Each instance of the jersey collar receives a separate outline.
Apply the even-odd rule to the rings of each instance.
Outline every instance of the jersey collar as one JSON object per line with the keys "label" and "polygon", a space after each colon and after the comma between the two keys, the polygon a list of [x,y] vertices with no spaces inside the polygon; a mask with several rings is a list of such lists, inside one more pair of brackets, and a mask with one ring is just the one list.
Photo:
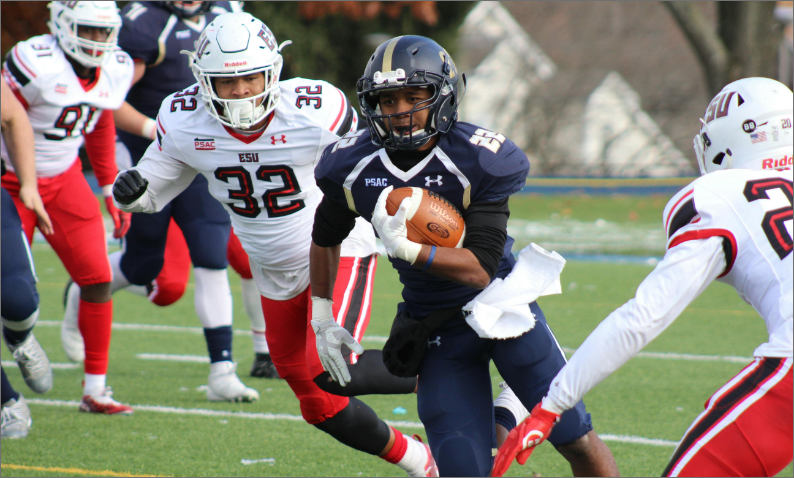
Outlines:
{"label": "jersey collar", "polygon": [[226,125],[222,124],[223,128],[234,138],[246,144],[250,144],[260,138],[267,129],[272,120],[276,111],[270,113],[264,126],[259,132],[251,134],[246,134],[240,133],[231,128]]}

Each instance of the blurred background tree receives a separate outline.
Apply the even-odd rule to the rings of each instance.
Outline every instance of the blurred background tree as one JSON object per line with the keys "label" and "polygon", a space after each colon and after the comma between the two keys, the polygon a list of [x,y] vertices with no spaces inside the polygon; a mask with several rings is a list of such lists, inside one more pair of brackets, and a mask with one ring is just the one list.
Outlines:
{"label": "blurred background tree", "polygon": [[[355,83],[364,71],[368,57],[380,43],[396,36],[413,34],[431,37],[448,50],[454,58],[458,27],[476,2],[397,1],[393,2],[371,1],[336,1],[282,2],[248,1],[243,9],[265,22],[271,29],[279,42],[292,40],[292,45],[285,47],[283,54],[285,61],[282,78],[303,77],[326,80],[343,90],[355,104]],[[46,24],[49,17],[47,2],[4,1],[0,3],[2,28],[2,56],[17,42],[49,31]],[[120,8],[129,2],[117,2]]]}
{"label": "blurred background tree", "polygon": [[686,36],[697,55],[704,71],[705,80],[710,93],[713,97],[728,83],[747,77],[763,77],[776,78],[778,71],[778,49],[783,33],[783,27],[775,18],[774,13],[776,2],[770,1],[747,1],[741,2],[725,1],[717,2],[716,22],[709,20],[703,6],[697,2],[679,1],[663,2],[668,9]]}
{"label": "blurred background tree", "polygon": [[400,1],[394,2],[368,1],[310,1],[306,2],[247,2],[244,9],[265,22],[271,29],[279,42],[292,39],[293,43],[282,51],[285,60],[282,78],[303,77],[326,80],[343,90],[355,105],[355,84],[364,71],[368,58],[379,44],[393,37],[401,35],[419,35],[431,37],[448,50],[454,57],[458,28],[475,2]]}

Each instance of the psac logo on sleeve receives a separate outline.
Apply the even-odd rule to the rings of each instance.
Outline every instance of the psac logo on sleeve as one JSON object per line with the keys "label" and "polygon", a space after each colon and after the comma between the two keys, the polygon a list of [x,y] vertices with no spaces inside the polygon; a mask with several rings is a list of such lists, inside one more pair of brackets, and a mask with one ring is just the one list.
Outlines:
{"label": "psac logo on sleeve", "polygon": [[199,151],[208,151],[215,150],[215,138],[194,138],[194,144],[195,150]]}

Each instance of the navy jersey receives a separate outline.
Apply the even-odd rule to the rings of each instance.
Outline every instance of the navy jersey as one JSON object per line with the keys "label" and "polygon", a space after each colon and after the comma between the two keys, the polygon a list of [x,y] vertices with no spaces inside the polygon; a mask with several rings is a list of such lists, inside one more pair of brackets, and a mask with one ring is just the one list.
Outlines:
{"label": "navy jersey", "polygon": [[[206,13],[197,24],[180,18],[169,11],[162,2],[143,1],[129,3],[121,10],[122,26],[118,39],[119,46],[129,54],[134,61],[144,63],[147,67],[145,74],[129,91],[127,101],[141,113],[152,118],[156,117],[163,100],[169,95],[193,84],[196,80],[189,66],[188,56],[180,54],[181,50],[195,50],[194,44],[204,27],[220,14],[233,11],[240,11],[239,2],[231,1],[216,2],[210,11]],[[120,131],[119,136],[131,151],[135,164],[141,154],[152,141],[141,137]]]}
{"label": "navy jersey", "polygon": [[[377,197],[385,187],[421,187],[440,194],[463,212],[473,203],[503,200],[524,187],[530,164],[525,154],[503,135],[483,129],[471,124],[458,122],[448,133],[441,135],[437,144],[417,165],[405,172],[394,166],[385,150],[371,143],[369,129],[350,133],[325,150],[315,170],[316,181],[326,197],[341,203],[370,222]],[[481,291],[421,271],[403,260],[390,258],[404,286],[403,295],[405,311],[418,316],[425,316],[434,310],[464,304]],[[513,239],[508,236],[496,277],[504,277],[511,271],[515,261],[511,253]]]}

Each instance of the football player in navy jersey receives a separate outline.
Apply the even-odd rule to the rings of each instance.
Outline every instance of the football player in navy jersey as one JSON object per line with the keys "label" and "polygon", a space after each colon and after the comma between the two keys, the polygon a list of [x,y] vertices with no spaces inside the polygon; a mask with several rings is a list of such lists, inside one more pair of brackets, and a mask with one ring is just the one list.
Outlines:
{"label": "football player in navy jersey", "polygon": [[[112,292],[133,285],[146,286],[145,294],[157,305],[166,306],[178,300],[184,292],[188,279],[191,259],[194,266],[195,292],[195,308],[203,326],[211,363],[208,390],[209,400],[252,401],[258,399],[258,392],[244,385],[238,378],[232,356],[232,300],[227,273],[227,245],[230,241],[231,224],[227,213],[207,192],[207,180],[199,175],[187,189],[158,215],[133,214],[131,232],[125,239],[123,250],[110,254],[109,260],[113,269]],[[155,137],[155,118],[163,100],[169,95],[187,87],[195,81],[186,56],[179,52],[191,49],[206,25],[222,13],[241,10],[240,2],[167,2],[131,2],[122,9],[122,27],[118,38],[119,46],[133,58],[135,67],[132,86],[123,105],[114,115],[120,141],[135,165]],[[71,283],[66,291],[66,310],[62,335],[65,351],[82,349],[75,327],[68,327],[74,317],[73,304],[80,288]],[[262,316],[254,286],[255,311]],[[276,374],[271,362],[271,375]]]}
{"label": "football player in navy jersey", "polygon": [[[311,251],[311,285],[314,302],[332,298],[338,247],[359,215],[372,223],[405,287],[389,341],[402,344],[418,343],[413,350],[424,351],[424,356],[384,348],[384,361],[391,372],[399,376],[418,372],[418,410],[442,476],[487,476],[491,469],[496,439],[494,420],[509,429],[516,425],[507,417],[494,417],[489,368],[491,359],[526,408],[532,408],[547,392],[552,378],[566,361],[537,303],[528,304],[537,321],[535,328],[515,338],[503,340],[483,339],[466,323],[461,308],[497,277],[506,278],[516,261],[510,252],[514,240],[507,235],[508,197],[523,187],[530,166],[524,153],[501,134],[457,121],[456,111],[464,90],[457,88],[461,77],[448,53],[434,41],[420,36],[399,36],[380,45],[370,59],[357,88],[361,110],[370,128],[349,134],[325,150],[315,170],[316,179],[325,196],[316,213]],[[403,202],[394,217],[385,214],[385,196],[395,187],[421,187],[439,194],[465,214],[466,234],[462,249],[430,246],[410,242],[406,237],[405,216],[409,200]],[[610,476],[619,473],[608,447],[598,437],[581,401],[562,417],[549,440],[570,463],[575,476]],[[315,317],[312,323],[321,323],[329,318]],[[436,340],[427,340],[429,329]]]}

